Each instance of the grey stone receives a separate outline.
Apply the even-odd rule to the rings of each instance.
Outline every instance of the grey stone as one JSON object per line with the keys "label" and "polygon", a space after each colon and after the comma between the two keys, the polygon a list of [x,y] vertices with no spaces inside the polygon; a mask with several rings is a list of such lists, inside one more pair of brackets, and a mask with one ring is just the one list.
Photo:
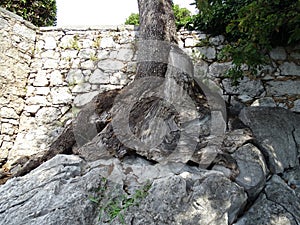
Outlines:
{"label": "grey stone", "polygon": [[124,66],[125,66],[123,62],[110,59],[105,59],[107,60],[103,60],[98,63],[98,67],[103,70],[106,71],[106,70],[109,71],[118,71],[124,68]]}
{"label": "grey stone", "polygon": [[[218,173],[209,173],[197,176],[188,172],[184,172],[178,176],[174,175],[155,180],[149,192],[149,194],[138,207],[132,207],[125,216],[125,220],[127,223],[134,218],[135,224],[165,224],[208,225],[231,224],[235,219],[239,211],[244,205],[246,201],[246,196],[242,189]],[[191,188],[187,188],[188,183]]]}
{"label": "grey stone", "polygon": [[222,148],[228,152],[231,153],[235,152],[238,148],[242,147],[245,143],[249,142],[254,139],[253,138],[251,131],[248,129],[234,129],[236,130],[232,130],[226,133],[225,134],[222,145]]}
{"label": "grey stone", "polygon": [[56,41],[54,37],[52,37],[48,36],[50,37],[45,37],[44,39],[45,43],[44,48],[47,50],[51,50],[56,48]]}
{"label": "grey stone", "polygon": [[215,59],[216,55],[216,51],[215,48],[211,47],[197,47],[197,49],[204,58],[205,59],[210,59],[208,60]]}
{"label": "grey stone", "polygon": [[44,95],[44,96],[48,95],[49,91],[50,93],[50,88],[48,87],[37,87],[36,90],[36,94],[39,95]]}
{"label": "grey stone", "polygon": [[13,26],[13,32],[20,35],[21,36],[25,37],[26,38],[31,41],[35,41],[36,33],[33,29],[31,29],[24,25],[23,24],[21,25],[17,23]]}
{"label": "grey stone", "polygon": [[79,70],[70,70],[68,74],[67,75],[66,81],[70,84],[72,85],[77,84],[84,83],[85,79],[84,80],[84,76],[81,70],[77,69]]}
{"label": "grey stone", "polygon": [[232,80],[228,79],[224,79],[222,82],[226,94],[233,95],[241,95],[246,96],[250,99],[254,98],[252,97],[257,97],[261,95],[264,91],[264,88],[261,81],[259,80],[251,80],[247,77],[245,77],[241,80],[239,80],[239,82],[238,86],[233,86],[232,84]]}
{"label": "grey stone", "polygon": [[132,49],[123,49],[123,48],[119,50],[117,55],[116,59],[122,61],[131,61],[133,57],[134,53]]}
{"label": "grey stone", "polygon": [[87,83],[82,83],[84,84],[79,84],[75,86],[72,90],[72,93],[85,93],[90,91],[91,89],[91,85]]}
{"label": "grey stone", "polygon": [[184,47],[194,47],[196,43],[195,39],[191,37],[190,38],[186,38],[184,42]]}
{"label": "grey stone", "polygon": [[73,97],[68,87],[53,87],[55,88],[51,88],[51,94],[50,92],[52,99],[52,103],[55,104],[70,104],[73,98]]}
{"label": "grey stone", "polygon": [[224,63],[213,62],[215,63],[212,63],[209,67],[209,71],[208,71],[210,76],[213,77],[220,77],[224,76],[227,70],[232,67],[232,63],[228,62]]}
{"label": "grey stone", "polygon": [[288,224],[295,225],[299,224],[300,220],[300,199],[291,188],[289,188],[286,184],[281,178],[276,175],[275,174],[269,182],[268,182],[265,190],[265,194],[262,194],[259,198],[251,208],[235,225],[255,225],[259,224],[266,225],[284,225]]}
{"label": "grey stone", "polygon": [[295,101],[294,100],[294,105],[292,109],[291,110],[295,112],[300,112],[300,99],[299,99]]}
{"label": "grey stone", "polygon": [[18,119],[19,117],[15,111],[14,109],[7,107],[2,107],[0,110],[0,116],[1,118],[5,118]]}
{"label": "grey stone", "polygon": [[108,84],[110,82],[110,78],[109,74],[105,73],[101,70],[100,69],[96,69],[91,76],[89,80],[90,83],[93,84]]}
{"label": "grey stone", "polygon": [[300,66],[295,64],[294,62],[286,62],[284,63],[279,67],[281,71],[281,75],[288,76],[300,76]]}
{"label": "grey stone", "polygon": [[264,107],[249,107],[242,110],[239,117],[243,122],[245,124],[251,128],[255,137],[259,143],[268,164],[268,167],[272,173],[282,173],[285,169],[294,167],[299,164],[297,156],[299,154],[297,149],[300,141],[300,116],[282,108]]}
{"label": "grey stone", "polygon": [[254,101],[251,105],[252,106],[257,106],[272,107],[276,107],[276,104],[273,98],[269,97],[264,97],[266,98],[261,98]]}
{"label": "grey stone", "polygon": [[225,39],[223,35],[218,35],[220,36],[217,36],[209,38],[209,42],[212,44],[218,46],[216,45],[221,45],[224,41]]}
{"label": "grey stone", "polygon": [[92,49],[91,49],[83,49],[79,51],[78,57],[82,58],[83,59],[91,59],[94,55],[95,57],[96,51]]}
{"label": "grey stone", "polygon": [[44,66],[42,66],[46,69],[56,69],[58,66],[58,60],[52,59],[48,59],[44,62]]}
{"label": "grey stone", "polygon": [[62,74],[57,70],[53,71],[50,75],[50,84],[51,86],[62,85],[64,81]]}
{"label": "grey stone", "polygon": [[49,104],[48,100],[47,100],[46,96],[33,96],[35,97],[31,97],[26,100],[26,104],[29,105],[40,105],[44,106]]}
{"label": "grey stone", "polygon": [[244,188],[248,195],[249,199],[255,199],[264,187],[266,182],[266,178],[268,173],[268,170],[265,162],[264,157],[258,148],[251,144],[246,144],[238,149],[238,150],[231,155],[235,158],[237,162],[240,174],[236,177],[235,182]]}
{"label": "grey stone", "polygon": [[270,51],[270,55],[271,59],[276,60],[285,60],[287,56],[285,49],[282,47],[277,47],[275,48]]}
{"label": "grey stone", "polygon": [[267,82],[266,87],[267,95],[270,96],[277,96],[294,95],[299,95],[300,93],[299,86],[300,88],[300,80],[287,80],[285,81],[273,81]]}
{"label": "grey stone", "polygon": [[94,61],[90,60],[86,60],[88,61],[83,62],[80,64],[82,69],[89,70],[93,70],[95,66],[95,65]]}
{"label": "grey stone", "polygon": [[60,113],[61,114],[59,109],[52,107],[44,107],[40,109],[39,109],[35,116],[37,124],[41,126],[45,126],[46,124],[50,124],[52,123],[59,118]]}
{"label": "grey stone", "polygon": [[114,41],[112,37],[104,37],[106,38],[102,38],[100,44],[100,48],[110,48],[115,47],[116,43]]}
{"label": "grey stone", "polygon": [[77,107],[81,107],[88,103],[89,102],[97,95],[98,95],[99,92],[97,91],[93,91],[95,92],[91,92],[79,95],[75,97],[74,102],[75,106]]}
{"label": "grey stone", "polygon": [[72,224],[76,225],[89,224],[93,224],[94,217],[97,217],[96,205],[88,197],[95,195],[97,189],[101,183],[101,176],[99,176],[99,169],[95,168],[88,170],[84,170],[85,162],[77,156],[72,156],[58,155],[38,168],[34,170],[26,176],[16,178],[9,181],[4,185],[0,186],[2,196],[0,200],[0,218],[1,224],[12,225],[20,224],[29,225],[36,225],[45,224],[49,225],[62,224]]}
{"label": "grey stone", "polygon": [[44,87],[48,85],[49,83],[49,82],[46,76],[46,72],[45,71],[42,71],[38,72],[33,83],[34,86],[39,87]]}

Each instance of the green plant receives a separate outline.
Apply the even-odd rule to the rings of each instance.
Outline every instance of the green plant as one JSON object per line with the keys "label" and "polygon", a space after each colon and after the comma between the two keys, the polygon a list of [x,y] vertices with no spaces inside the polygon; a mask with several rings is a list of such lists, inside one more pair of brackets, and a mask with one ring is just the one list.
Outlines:
{"label": "green plant", "polygon": [[93,43],[93,47],[98,48],[100,47],[101,43],[101,37],[97,37],[94,41]]}
{"label": "green plant", "polygon": [[2,7],[16,14],[33,23],[34,25],[39,26],[52,26],[56,24],[56,1],[54,0],[18,0],[20,1],[12,0],[1,0],[0,5]]}
{"label": "green plant", "polygon": [[[185,24],[188,24],[192,18],[191,16],[191,12],[188,9],[184,8],[180,8],[180,6],[176,4],[173,4],[173,8],[175,19],[176,26],[178,30],[183,27],[187,25]],[[139,14],[135,13],[133,13],[126,19],[125,24],[130,25],[139,25]]]}
{"label": "green plant", "polygon": [[126,19],[125,24],[126,25],[139,25],[139,14],[137,13],[131,13],[129,17]]}
{"label": "green plant", "polygon": [[[267,0],[196,0],[196,4],[199,10],[199,14],[194,17],[187,27],[194,29],[201,30],[216,35],[223,34],[229,43],[220,53],[219,59],[224,60],[232,60],[234,65],[227,73],[226,76],[232,78],[234,82],[246,75],[256,75],[259,66],[268,62],[267,53],[271,48],[280,45],[288,45],[296,44],[300,39],[300,0],[275,0],[271,1]],[[248,66],[247,72],[243,68],[244,64]]]}
{"label": "green plant", "polygon": [[76,35],[73,37],[74,38],[70,40],[70,44],[69,47],[76,50],[80,50],[79,42],[79,38],[78,35]]}
{"label": "green plant", "polygon": [[[121,223],[125,224],[124,218],[124,214],[129,207],[139,204],[141,200],[145,198],[148,194],[148,192],[151,187],[151,183],[149,181],[144,185],[142,186],[133,193],[135,194],[129,195],[125,194],[119,195],[112,197],[112,194],[113,196],[115,190],[112,190],[109,194],[109,199],[105,205],[101,205],[100,208],[99,217],[98,217],[100,222],[103,218],[104,214],[106,215],[109,221],[107,222],[111,223],[114,219],[118,217]],[[103,178],[101,184],[100,188],[96,191],[98,192],[100,196],[99,198],[89,197],[90,201],[91,201],[97,204],[101,204],[101,201],[105,198],[104,194],[108,189],[108,182],[106,178]]]}

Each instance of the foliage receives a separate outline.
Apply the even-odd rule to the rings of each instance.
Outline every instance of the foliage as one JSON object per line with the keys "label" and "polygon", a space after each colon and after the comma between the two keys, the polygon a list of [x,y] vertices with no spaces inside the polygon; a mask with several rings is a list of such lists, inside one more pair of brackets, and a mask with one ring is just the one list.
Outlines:
{"label": "foliage", "polygon": [[191,18],[191,13],[188,9],[184,8],[180,8],[180,6],[174,3],[173,8],[175,19],[176,26],[178,30],[183,27],[190,22]]}
{"label": "foliage", "polygon": [[131,13],[129,17],[126,19],[125,24],[128,25],[139,25],[139,14],[137,13]]}
{"label": "foliage", "polygon": [[40,27],[43,26],[51,26],[55,25],[56,21],[56,1],[54,0],[17,0],[19,1],[13,0],[1,0],[0,5],[2,7],[22,17],[26,20],[31,22],[35,25]]}
{"label": "foliage", "polygon": [[[135,191],[134,194],[130,195],[125,194],[112,197],[110,195],[109,199],[110,198],[105,205],[101,205],[100,209],[99,220],[100,222],[103,218],[104,214],[106,215],[109,220],[110,224],[114,219],[118,217],[118,218],[122,224],[125,224],[124,219],[124,213],[130,206],[139,205],[139,204],[148,194],[148,192],[151,187],[151,184],[148,180],[145,184]],[[98,191],[101,197],[97,199],[92,197],[89,197],[90,201],[91,201],[97,204],[101,204],[101,202],[104,198],[105,196],[104,195],[107,190],[108,186],[108,180],[105,178],[103,178],[101,183],[102,183]],[[111,195],[115,193],[113,193],[108,194]]]}
{"label": "foliage", "polygon": [[233,68],[229,70],[227,75],[236,80],[244,75],[242,68],[244,64],[248,65],[251,74],[255,74],[256,68],[260,65],[267,62],[265,55],[272,47],[280,45],[294,44],[300,41],[300,0],[275,0],[271,1],[267,0],[196,0],[196,5],[199,10],[199,14],[193,17],[192,22],[188,23],[189,28],[196,29],[216,35],[223,34],[230,43],[225,47],[221,53],[221,59],[225,60],[232,59],[234,64]]}
{"label": "foliage", "polygon": [[[175,22],[178,30],[182,27],[183,27],[188,23],[191,21],[191,13],[188,9],[184,8],[180,8],[180,6],[174,3],[173,8],[175,18]],[[130,25],[139,25],[139,14],[133,13],[126,19],[125,24]]]}

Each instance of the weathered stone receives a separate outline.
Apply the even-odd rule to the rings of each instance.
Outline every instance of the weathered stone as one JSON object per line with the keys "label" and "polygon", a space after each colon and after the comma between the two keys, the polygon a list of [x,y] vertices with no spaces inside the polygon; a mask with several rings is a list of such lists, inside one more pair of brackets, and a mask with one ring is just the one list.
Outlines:
{"label": "weathered stone", "polygon": [[84,80],[84,76],[81,70],[70,70],[67,76],[66,80],[68,83],[72,85],[77,84],[84,83],[85,79]]}
{"label": "weathered stone", "polygon": [[285,60],[287,56],[285,49],[281,47],[277,47],[273,49],[270,52],[270,57],[274,60]]}
{"label": "weathered stone", "polygon": [[237,129],[226,133],[223,140],[222,147],[225,150],[230,153],[232,153],[236,151],[237,149],[241,147],[246,143],[252,140],[253,140],[252,134],[250,130],[248,129]]}
{"label": "weathered stone", "polygon": [[131,61],[133,57],[134,52],[133,51],[132,49],[123,49],[123,48],[119,50],[117,55],[116,59],[122,61]]}
{"label": "weathered stone", "polygon": [[56,69],[58,66],[58,61],[54,59],[48,59],[44,62],[44,66],[42,66],[46,69]]}
{"label": "weathered stone", "polygon": [[88,61],[83,62],[80,64],[82,69],[90,70],[94,69],[95,65],[94,61],[90,60],[86,60]]}
{"label": "weathered stone", "polygon": [[29,105],[40,105],[44,106],[49,104],[49,103],[46,97],[44,96],[33,96],[35,97],[31,97],[26,100],[26,104]]}
{"label": "weathered stone", "polygon": [[48,87],[39,87],[37,88],[36,89],[36,94],[39,95],[46,95],[44,96],[48,95],[49,91],[50,93],[50,88]]}
{"label": "weathered stone", "polygon": [[105,73],[101,70],[100,69],[96,69],[92,75],[91,76],[89,80],[90,83],[93,84],[108,84],[110,82],[110,78],[109,74]]}
{"label": "weathered stone", "polygon": [[99,176],[99,169],[95,168],[88,170],[84,170],[85,163],[78,156],[69,156],[59,155],[46,163],[29,174],[23,177],[16,178],[9,181],[4,185],[0,186],[0,189],[3,196],[0,200],[0,215],[1,223],[9,225],[22,224],[26,225],[51,224],[72,224],[76,225],[87,224],[93,224],[93,220],[97,217],[96,205],[88,198],[97,194],[96,190],[101,186],[101,176]]}
{"label": "weathered stone", "polygon": [[96,52],[95,50],[91,49],[83,49],[79,51],[78,57],[82,58],[83,59],[90,59],[95,56]]}
{"label": "weathered stone", "polygon": [[6,123],[2,123],[1,126],[1,134],[13,135],[14,133],[14,129],[12,124]]}
{"label": "weathered stone", "polygon": [[38,72],[35,79],[33,83],[33,86],[40,87],[44,87],[48,85],[49,83],[49,82],[46,76],[46,72],[45,71],[41,71],[39,72]]}
{"label": "weathered stone", "polygon": [[84,94],[79,95],[75,97],[74,102],[75,106],[77,107],[81,107],[88,103],[89,102],[96,96],[100,93],[97,91],[93,91],[95,92],[91,92]]}
{"label": "weathered stone", "polygon": [[224,41],[225,39],[223,35],[218,35],[220,36],[217,36],[209,38],[209,42],[214,45],[217,46],[217,45],[221,45]]}
{"label": "weathered stone", "polygon": [[233,153],[233,157],[237,162],[239,171],[239,175],[236,177],[235,182],[244,188],[248,195],[249,199],[255,199],[264,187],[266,182],[266,178],[268,173],[268,170],[263,156],[259,149],[257,149],[254,145],[250,144],[246,144],[238,149],[237,151]]}
{"label": "weathered stone", "polygon": [[233,225],[258,225],[256,224],[285,225],[289,224],[291,225],[295,225],[299,224],[300,220],[300,198],[296,196],[294,191],[286,185],[286,183],[278,176],[274,175],[271,180],[267,184],[265,194],[261,194],[259,198],[246,214],[236,223]]}
{"label": "weathered stone", "polygon": [[53,71],[50,75],[50,86],[54,86],[63,84],[64,80],[62,74],[57,70]]}
{"label": "weathered stone", "polygon": [[300,126],[300,116],[282,108],[264,107],[249,107],[242,110],[239,116],[243,123],[250,127],[255,137],[260,145],[267,162],[268,166],[272,173],[282,173],[285,169],[297,166],[299,163],[297,156],[299,154],[297,149],[299,145],[298,140],[300,143],[300,134],[299,130]]}
{"label": "weathered stone", "polygon": [[209,76],[214,77],[220,77],[224,76],[226,71],[230,68],[232,67],[232,63],[228,62],[224,63],[213,62],[215,63],[212,63],[209,67],[209,71],[208,69],[209,75]]}
{"label": "weathered stone", "polygon": [[281,75],[288,76],[300,76],[300,66],[295,64],[296,63],[290,62],[286,62],[284,63],[279,67],[281,71]]}
{"label": "weathered stone", "polygon": [[297,100],[293,102],[295,103],[293,103],[294,105],[292,109],[291,110],[295,112],[300,112],[300,99]]}
{"label": "weathered stone", "polygon": [[44,48],[47,50],[51,50],[56,48],[56,41],[54,37],[48,36],[50,37],[45,37],[44,39],[45,45],[44,43]]}
{"label": "weathered stone", "polygon": [[119,61],[108,59],[101,61],[98,63],[98,67],[103,70],[106,71],[106,70],[109,71],[117,71],[123,69],[125,65],[120,61]]}
{"label": "weathered stone", "polygon": [[32,29],[28,28],[27,26],[21,25],[17,23],[13,26],[13,32],[22,36],[30,40],[30,41],[34,41],[36,36],[36,32]]}
{"label": "weathered stone", "polygon": [[7,118],[18,119],[19,117],[16,113],[14,109],[7,107],[2,107],[0,110],[0,117],[5,118]]}
{"label": "weathered stone", "polygon": [[72,90],[72,93],[86,93],[90,91],[91,89],[91,85],[87,83],[82,83],[84,84],[79,84],[75,86]]}
{"label": "weathered stone", "polygon": [[269,97],[264,97],[266,98],[261,98],[254,101],[251,105],[252,106],[257,106],[272,107],[276,107],[276,104],[273,98]]}
{"label": "weathered stone", "polygon": [[41,126],[48,124],[50,124],[54,122],[60,115],[61,114],[59,109],[51,107],[44,107],[40,109],[39,109],[35,116],[37,124]]}
{"label": "weathered stone", "polygon": [[215,59],[216,55],[216,51],[215,48],[211,47],[197,47],[197,49],[204,58],[205,59],[210,59],[208,60]]}
{"label": "weathered stone", "polygon": [[187,47],[194,47],[196,43],[194,38],[189,37],[191,38],[186,38],[184,42],[184,46]]}
{"label": "weathered stone", "polygon": [[102,38],[100,44],[100,48],[111,48],[115,46],[116,44],[113,39],[112,37],[104,37],[106,38]]}
{"label": "weathered stone", "polygon": [[50,92],[52,99],[52,103],[55,104],[60,104],[65,103],[70,104],[73,98],[73,97],[68,87],[54,87],[56,88],[51,88],[51,94]]}
{"label": "weathered stone", "polygon": [[266,87],[267,95],[270,96],[277,96],[294,95],[299,95],[300,93],[299,86],[300,88],[300,80],[288,80],[286,81],[273,81],[267,82]]}
{"label": "weathered stone", "polygon": [[239,94],[245,96],[246,96],[250,99],[254,98],[252,97],[257,97],[261,95],[264,91],[264,88],[261,81],[259,80],[250,80],[248,77],[244,77],[241,81],[240,79],[239,82],[238,86],[233,86],[232,84],[232,80],[228,79],[224,79],[222,82],[224,89],[227,92],[225,93],[231,95],[235,95]]}
{"label": "weathered stone", "polygon": [[30,105],[25,107],[25,111],[31,113],[35,114],[40,108],[40,106],[38,105]]}
{"label": "weathered stone", "polygon": [[60,55],[59,52],[57,52],[53,50],[48,50],[46,51],[41,53],[41,58],[46,58],[58,60],[60,59]]}

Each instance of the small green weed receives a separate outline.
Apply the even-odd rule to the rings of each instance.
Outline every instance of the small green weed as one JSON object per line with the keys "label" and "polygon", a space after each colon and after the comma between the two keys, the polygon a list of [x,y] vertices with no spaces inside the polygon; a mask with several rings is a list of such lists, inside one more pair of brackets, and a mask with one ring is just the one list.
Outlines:
{"label": "small green weed", "polygon": [[108,188],[107,184],[107,180],[104,178],[103,182],[101,182],[101,186],[98,190],[100,197],[97,199],[89,196],[89,200],[95,203],[100,205],[99,214],[98,220],[101,221],[104,219],[104,214],[109,223],[110,223],[116,218],[118,217],[119,221],[123,224],[125,224],[124,214],[129,207],[134,206],[138,206],[142,199],[144,199],[148,194],[149,189],[151,188],[151,184],[149,181],[144,185],[138,189],[136,190],[134,194],[130,195],[125,194],[112,197],[113,192],[116,191],[115,189],[111,191],[108,195],[109,195],[108,199],[109,199],[105,205],[101,205],[102,200],[105,198],[104,193],[107,189]]}

